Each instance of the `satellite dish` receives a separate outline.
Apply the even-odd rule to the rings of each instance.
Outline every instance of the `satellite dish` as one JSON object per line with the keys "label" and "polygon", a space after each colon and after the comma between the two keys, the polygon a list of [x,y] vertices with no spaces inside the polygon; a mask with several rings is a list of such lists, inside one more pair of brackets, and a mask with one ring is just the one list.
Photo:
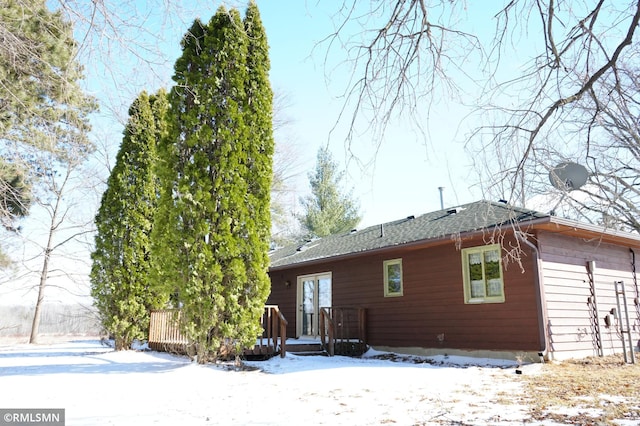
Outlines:
{"label": "satellite dish", "polygon": [[563,162],[558,165],[549,172],[549,179],[552,185],[559,190],[568,191],[578,189],[584,185],[587,182],[589,174],[586,168],[579,164],[572,162]]}

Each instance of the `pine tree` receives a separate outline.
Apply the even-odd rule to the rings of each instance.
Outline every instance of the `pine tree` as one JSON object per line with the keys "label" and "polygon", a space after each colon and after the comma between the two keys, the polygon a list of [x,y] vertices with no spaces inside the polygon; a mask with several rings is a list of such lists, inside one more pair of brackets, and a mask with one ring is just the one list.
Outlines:
{"label": "pine tree", "polygon": [[[25,168],[16,164],[10,163],[0,157],[0,225],[5,229],[11,231],[16,231],[20,228],[16,228],[14,224],[16,219],[26,216],[30,205],[32,201],[31,192],[31,187],[27,180],[27,174]],[[12,262],[11,258],[0,247],[0,269],[10,266]]]}
{"label": "pine tree", "polygon": [[129,118],[122,143],[96,218],[97,234],[95,240],[95,250],[92,255],[91,292],[105,328],[114,336],[117,350],[130,348],[134,339],[145,339],[148,333],[149,321],[149,310],[163,305],[164,297],[150,283],[150,236],[157,203],[158,181],[155,173],[156,145],[164,130],[164,115],[167,109],[166,93],[161,91],[156,96],[150,96],[143,92],[130,107]]}
{"label": "pine tree", "polygon": [[[71,23],[65,20],[61,12],[51,12],[47,7],[45,0],[10,0],[3,2],[0,11],[0,81],[12,83],[0,85],[0,139],[36,146],[45,150],[54,151],[57,145],[79,137],[84,141],[88,127],[86,115],[96,107],[92,99],[84,94],[79,84],[82,77],[82,68],[75,59],[77,51]],[[55,130],[55,138],[50,137]]]}
{"label": "pine tree", "polygon": [[345,172],[340,172],[328,149],[321,147],[318,151],[315,173],[308,175],[312,194],[301,200],[305,213],[298,218],[306,233],[305,238],[322,237],[351,230],[360,222],[360,218],[356,201],[352,199],[350,194],[342,194],[340,186]]}
{"label": "pine tree", "polygon": [[7,229],[12,229],[14,220],[27,214],[31,200],[31,190],[44,173],[33,157],[44,152],[66,164],[71,160],[83,160],[93,147],[87,136],[89,131],[88,114],[96,109],[95,101],[83,92],[80,82],[83,78],[81,65],[76,60],[77,48],[73,35],[73,25],[64,18],[62,13],[49,11],[46,0],[8,0],[2,2],[0,9],[0,105],[0,138],[3,142],[0,148],[0,222]]}
{"label": "pine tree", "polygon": [[0,223],[7,229],[13,229],[13,223],[17,218],[26,216],[32,200],[31,193],[31,186],[27,179],[27,172],[23,165],[8,162],[0,157],[0,212],[4,212],[0,216]]}
{"label": "pine tree", "polygon": [[273,141],[270,122],[272,95],[267,80],[268,60],[264,34],[255,5],[251,5],[244,25],[237,10],[221,7],[206,25],[197,19],[182,41],[182,55],[175,64],[175,85],[170,94],[170,132],[160,151],[161,198],[154,234],[154,263],[157,269],[156,280],[168,285],[182,311],[183,331],[195,345],[198,362],[203,363],[254,344],[259,331],[259,318],[269,290],[269,282],[266,275],[269,232],[269,198]]}

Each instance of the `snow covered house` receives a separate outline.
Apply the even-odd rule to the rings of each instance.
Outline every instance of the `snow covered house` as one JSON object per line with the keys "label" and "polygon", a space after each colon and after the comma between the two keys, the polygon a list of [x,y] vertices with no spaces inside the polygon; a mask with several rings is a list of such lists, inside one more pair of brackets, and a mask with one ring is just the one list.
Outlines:
{"label": "snow covered house", "polygon": [[640,243],[640,235],[607,229],[501,203],[481,201],[324,238],[272,251],[270,271],[272,289],[267,303],[277,305],[288,321],[287,338],[333,336],[324,344],[356,343],[382,350],[421,355],[450,354],[489,357],[562,359],[624,352],[632,360],[640,338],[640,292],[636,273]]}

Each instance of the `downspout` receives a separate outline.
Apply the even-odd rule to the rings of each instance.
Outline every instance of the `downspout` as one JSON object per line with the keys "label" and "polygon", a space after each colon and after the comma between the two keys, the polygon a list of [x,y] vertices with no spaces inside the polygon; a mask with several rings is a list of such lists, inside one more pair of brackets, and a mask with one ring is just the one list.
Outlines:
{"label": "downspout", "polygon": [[539,251],[536,245],[532,243],[523,235],[521,231],[515,231],[515,237],[531,248],[534,254],[535,258],[534,283],[537,289],[536,296],[536,302],[539,314],[539,337],[541,344],[538,355],[543,359],[547,359],[548,351],[547,318],[546,306],[543,285],[542,287],[541,277],[542,277]]}

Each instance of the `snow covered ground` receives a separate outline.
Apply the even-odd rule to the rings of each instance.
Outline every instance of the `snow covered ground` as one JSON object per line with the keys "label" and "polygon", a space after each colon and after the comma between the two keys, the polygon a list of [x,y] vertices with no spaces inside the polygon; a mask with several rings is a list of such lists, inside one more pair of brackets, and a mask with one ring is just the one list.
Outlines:
{"label": "snow covered ground", "polygon": [[[428,425],[445,424],[468,425],[521,425],[528,418],[527,409],[520,401],[522,375],[516,374],[516,365],[510,362],[456,358],[431,358],[442,365],[372,358],[380,353],[369,352],[365,358],[291,356],[259,362],[247,362],[255,371],[235,371],[224,365],[197,365],[182,357],[150,351],[114,352],[93,339],[46,345],[0,345],[0,408],[65,408],[66,425],[301,425],[311,424],[350,425]],[[536,374],[540,365],[523,366],[523,374]]]}

